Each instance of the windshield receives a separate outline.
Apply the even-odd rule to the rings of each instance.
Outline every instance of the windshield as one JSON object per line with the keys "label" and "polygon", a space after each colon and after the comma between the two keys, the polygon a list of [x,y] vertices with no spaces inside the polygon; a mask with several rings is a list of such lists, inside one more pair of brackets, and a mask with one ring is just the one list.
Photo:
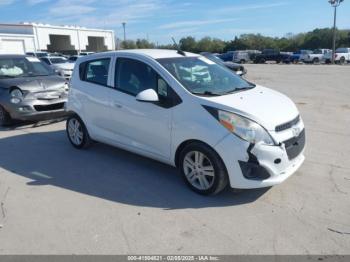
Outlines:
{"label": "windshield", "polygon": [[69,62],[66,58],[60,57],[58,58],[50,58],[51,63],[54,64],[65,63]]}
{"label": "windshield", "polygon": [[48,53],[44,52],[39,52],[35,54],[38,58],[39,56],[39,58],[48,56]]}
{"label": "windshield", "polygon": [[309,54],[314,53],[310,50],[301,50],[301,54]]}
{"label": "windshield", "polygon": [[44,64],[38,59],[35,57],[18,57],[16,58],[0,58],[0,78],[8,78],[25,77],[44,76],[53,74],[53,71]]}
{"label": "windshield", "polygon": [[210,60],[220,65],[224,65],[224,64],[223,60],[216,56],[212,54],[208,54],[210,53],[206,54],[201,54]]}
{"label": "windshield", "polygon": [[348,53],[348,49],[346,48],[338,48],[336,51],[336,53]]}
{"label": "windshield", "polygon": [[158,59],[157,61],[169,71],[186,89],[192,93],[200,95],[209,95],[207,96],[223,95],[246,89],[254,88],[255,86],[241,78],[229,70],[204,57],[182,57],[180,58],[174,58]]}

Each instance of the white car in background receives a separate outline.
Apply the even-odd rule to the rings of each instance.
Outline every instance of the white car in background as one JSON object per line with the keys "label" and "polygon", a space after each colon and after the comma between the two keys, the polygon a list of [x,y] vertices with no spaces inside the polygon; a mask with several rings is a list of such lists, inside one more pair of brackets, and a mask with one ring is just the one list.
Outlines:
{"label": "white car in background", "polygon": [[26,55],[31,56],[38,57],[36,58],[46,57],[50,55],[48,52],[40,51],[36,51],[38,52],[26,52]]}
{"label": "white car in background", "polygon": [[83,57],[79,55],[73,55],[68,58],[68,59],[71,63],[75,63],[80,57]]}
{"label": "white car in background", "polygon": [[59,56],[48,56],[46,57],[41,57],[40,60],[49,65],[56,73],[65,78],[68,80],[71,78],[74,67],[75,64],[67,59],[63,57]]}
{"label": "white car in background", "polygon": [[66,127],[68,139],[75,148],[81,149],[87,147],[91,141],[97,141],[119,147],[157,160],[179,168],[186,182],[195,192],[206,195],[221,192],[229,183],[232,188],[254,188],[269,187],[281,183],[297,171],[304,161],[305,131],[303,122],[296,106],[288,97],[271,89],[249,83],[226,68],[200,55],[174,50],[129,50],[96,54],[80,58],[72,76],[66,107],[69,116]]}
{"label": "white car in background", "polygon": [[90,55],[96,53],[94,52],[80,52],[79,55],[81,56],[85,56]]}
{"label": "white car in background", "polygon": [[325,60],[324,59],[325,55],[332,52],[330,49],[317,49],[313,51],[314,52],[306,55],[305,55],[303,59],[305,63],[309,63],[318,64]]}
{"label": "white car in background", "polygon": [[[349,63],[350,61],[350,48],[337,48],[335,54],[334,59],[336,63],[342,64]],[[326,63],[331,63],[332,59],[332,51],[324,56],[324,59]]]}

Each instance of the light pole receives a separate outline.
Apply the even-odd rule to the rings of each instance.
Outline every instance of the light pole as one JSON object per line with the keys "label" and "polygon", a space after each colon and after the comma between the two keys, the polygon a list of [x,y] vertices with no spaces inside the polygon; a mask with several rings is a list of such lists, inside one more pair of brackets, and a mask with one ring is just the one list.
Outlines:
{"label": "light pole", "polygon": [[337,11],[337,7],[345,0],[328,0],[328,1],[334,9],[334,17],[333,34],[333,42],[332,51],[333,49],[332,58],[332,63],[333,65],[335,61],[335,57],[336,41],[336,23]]}
{"label": "light pole", "polygon": [[123,22],[122,25],[123,25],[124,35],[124,43],[126,40],[126,22]]}

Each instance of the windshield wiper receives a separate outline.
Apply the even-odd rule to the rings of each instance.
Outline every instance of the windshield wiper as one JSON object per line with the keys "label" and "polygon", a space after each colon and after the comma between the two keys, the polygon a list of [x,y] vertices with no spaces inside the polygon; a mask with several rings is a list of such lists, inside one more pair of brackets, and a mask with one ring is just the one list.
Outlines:
{"label": "windshield wiper", "polygon": [[215,93],[214,93],[210,91],[206,91],[202,92],[192,92],[193,94],[198,95],[213,96],[220,96],[223,94]]}
{"label": "windshield wiper", "polygon": [[255,85],[253,85],[251,86],[244,87],[233,89],[235,90],[231,90],[223,93],[223,95],[231,94],[234,93],[242,91],[251,89],[255,87]]}
{"label": "windshield wiper", "polygon": [[0,75],[0,78],[16,78],[21,76],[17,75],[19,76],[8,75]]}

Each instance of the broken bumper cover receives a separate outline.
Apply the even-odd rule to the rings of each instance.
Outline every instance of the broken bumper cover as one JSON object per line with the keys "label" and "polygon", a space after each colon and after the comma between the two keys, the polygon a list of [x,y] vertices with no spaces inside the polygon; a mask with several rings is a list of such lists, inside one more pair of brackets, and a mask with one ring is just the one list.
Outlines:
{"label": "broken bumper cover", "polygon": [[298,155],[291,159],[288,155],[284,142],[277,146],[273,146],[262,144],[250,145],[249,143],[242,140],[234,135],[228,135],[218,144],[217,144],[215,148],[225,163],[228,173],[231,187],[245,189],[269,187],[279,184],[286,180],[300,168],[305,159],[303,152],[304,152],[304,146],[303,144]]}

